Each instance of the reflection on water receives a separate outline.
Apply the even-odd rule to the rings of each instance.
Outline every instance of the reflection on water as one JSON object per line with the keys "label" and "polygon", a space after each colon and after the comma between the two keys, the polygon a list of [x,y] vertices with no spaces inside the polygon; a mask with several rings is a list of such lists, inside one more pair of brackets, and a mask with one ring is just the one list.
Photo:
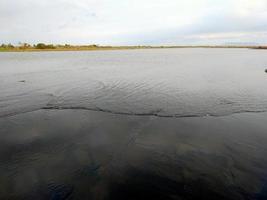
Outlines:
{"label": "reflection on water", "polygon": [[267,138],[267,114],[238,114],[226,117],[180,118],[176,119],[152,117],[126,116],[90,111],[51,111],[42,110],[0,119],[1,134],[0,157],[0,199],[161,199],[266,199],[267,195],[267,150],[266,146]]}
{"label": "reflection on water", "polygon": [[267,112],[267,78],[264,72],[267,62],[266,51],[242,49],[156,49],[124,51],[15,53],[0,53],[0,199],[57,199],[177,199],[181,200],[204,199],[263,200],[267,199]]}

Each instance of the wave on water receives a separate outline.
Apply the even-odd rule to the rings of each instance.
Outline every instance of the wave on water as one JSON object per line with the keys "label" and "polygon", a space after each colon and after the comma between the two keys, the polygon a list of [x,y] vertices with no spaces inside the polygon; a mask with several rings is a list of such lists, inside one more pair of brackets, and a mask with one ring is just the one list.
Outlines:
{"label": "wave on water", "polygon": [[68,107],[50,106],[40,108],[43,110],[80,110],[97,111],[106,113],[122,115],[137,116],[151,116],[167,118],[184,118],[203,117],[217,117],[226,116],[234,114],[245,113],[262,113],[267,112],[267,108],[266,110],[244,110],[236,111],[231,113],[219,114],[212,114],[208,113],[204,114],[168,114],[162,114],[161,115],[160,110],[158,110],[142,113],[136,113],[130,112],[116,111],[105,109],[104,109],[97,107],[93,108],[81,107],[71,107],[73,106]]}

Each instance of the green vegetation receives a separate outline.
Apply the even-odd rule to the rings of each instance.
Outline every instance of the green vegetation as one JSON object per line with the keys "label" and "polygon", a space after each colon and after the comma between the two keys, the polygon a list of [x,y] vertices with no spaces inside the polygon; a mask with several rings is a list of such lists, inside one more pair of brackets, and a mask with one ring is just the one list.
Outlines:
{"label": "green vegetation", "polygon": [[100,50],[113,50],[134,49],[144,49],[165,48],[243,48],[262,49],[267,49],[267,46],[214,46],[163,46],[99,46],[94,44],[90,45],[73,45],[67,44],[63,45],[59,45],[40,43],[32,45],[27,43],[19,43],[19,45],[15,46],[11,44],[2,44],[0,47],[0,52],[10,52],[31,51],[79,51]]}
{"label": "green vegetation", "polygon": [[0,47],[0,52],[10,52],[10,51],[14,52],[19,51],[17,52],[24,51],[73,51],[92,50],[102,50],[121,49],[126,49],[137,48],[135,47],[119,47],[103,46],[99,46],[94,44],[90,45],[72,45],[68,44],[62,45],[57,45],[41,43],[31,45],[27,43],[19,43],[18,47],[11,44],[2,44]]}
{"label": "green vegetation", "polygon": [[259,47],[254,47],[254,49],[267,49],[267,46],[257,46]]}
{"label": "green vegetation", "polygon": [[49,44],[47,45],[43,43],[39,43],[35,46],[34,47],[34,48],[39,49],[56,49],[56,48],[53,44]]}
{"label": "green vegetation", "polygon": [[2,44],[0,47],[0,51],[9,50],[16,48],[11,44]]}

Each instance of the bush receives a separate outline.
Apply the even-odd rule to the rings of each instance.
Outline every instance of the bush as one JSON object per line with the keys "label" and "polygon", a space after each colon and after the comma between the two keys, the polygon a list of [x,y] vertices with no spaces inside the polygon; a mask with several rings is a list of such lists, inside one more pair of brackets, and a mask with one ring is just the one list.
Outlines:
{"label": "bush", "polygon": [[11,44],[10,43],[6,46],[9,48],[16,48]]}
{"label": "bush", "polygon": [[35,47],[37,49],[55,49],[56,47],[51,44],[45,45],[47,44],[42,43],[38,43]]}
{"label": "bush", "polygon": [[20,44],[19,48],[22,49],[32,48],[31,47],[31,45],[27,43],[20,43]]}
{"label": "bush", "polygon": [[8,49],[15,48],[12,44],[8,43],[10,44],[2,44],[0,47],[0,48],[4,49]]}

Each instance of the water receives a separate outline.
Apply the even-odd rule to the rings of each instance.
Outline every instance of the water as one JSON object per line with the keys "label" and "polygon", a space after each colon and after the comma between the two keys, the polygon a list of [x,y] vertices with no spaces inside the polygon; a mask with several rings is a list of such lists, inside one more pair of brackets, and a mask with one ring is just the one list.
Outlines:
{"label": "water", "polygon": [[6,53],[0,54],[1,79],[0,86],[1,97],[0,104],[1,111],[0,116],[7,116],[35,110],[42,108],[61,109],[78,109],[98,110],[115,113],[134,115],[153,115],[169,117],[192,116],[204,116],[208,115],[219,116],[242,112],[255,112],[267,110],[267,80],[264,71],[267,65],[266,51],[242,49],[160,49],[155,50],[106,51],[92,52],[65,52],[31,53]]}
{"label": "water", "polygon": [[267,77],[264,71],[267,64],[267,51],[243,49],[159,49],[151,50],[76,52],[7,53],[0,53],[0,199],[259,199],[267,199],[267,112]]}

